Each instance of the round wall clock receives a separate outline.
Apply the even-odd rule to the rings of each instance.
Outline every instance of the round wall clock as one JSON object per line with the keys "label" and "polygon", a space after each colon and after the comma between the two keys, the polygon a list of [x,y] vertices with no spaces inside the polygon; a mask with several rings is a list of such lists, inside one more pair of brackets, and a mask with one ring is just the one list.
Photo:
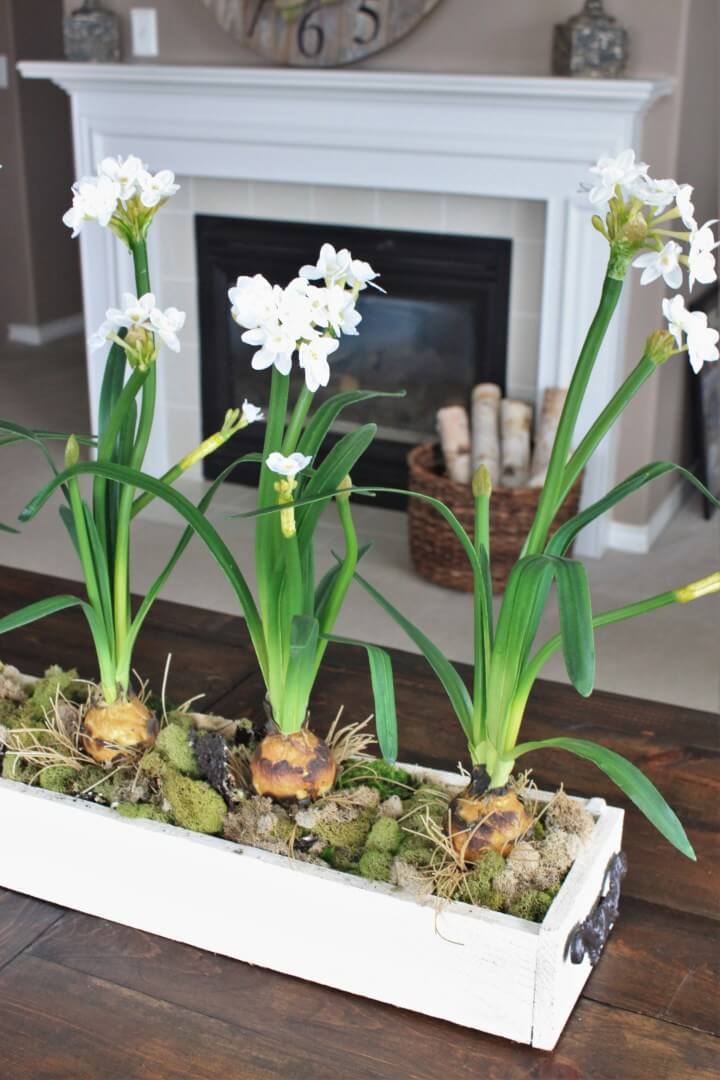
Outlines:
{"label": "round wall clock", "polygon": [[273,63],[299,66],[331,67],[355,62],[392,44],[413,30],[438,4],[441,0],[201,0],[202,4],[211,11],[222,29]]}

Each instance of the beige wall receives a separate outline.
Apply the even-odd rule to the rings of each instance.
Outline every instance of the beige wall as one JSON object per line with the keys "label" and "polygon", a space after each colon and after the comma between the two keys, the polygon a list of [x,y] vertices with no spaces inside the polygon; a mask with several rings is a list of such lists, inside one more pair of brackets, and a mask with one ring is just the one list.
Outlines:
{"label": "beige wall", "polygon": [[[607,0],[606,8],[627,26],[631,36],[630,76],[671,75],[677,80],[678,91],[671,100],[658,104],[648,118],[643,153],[656,176],[674,176],[695,184],[698,212],[705,218],[718,215],[717,88],[718,0]],[[548,75],[553,24],[578,11],[581,0],[442,0],[436,10],[411,36],[356,66],[371,69]],[[685,363],[677,357],[645,388],[621,424],[617,476],[623,476],[656,457],[684,455],[687,442],[686,377]],[[159,11],[160,63],[225,64],[261,64],[263,60],[222,32],[200,0],[146,0]],[[661,288],[640,288],[635,276],[631,284],[632,310],[628,331],[625,366],[630,369],[639,357],[647,333],[660,325]],[[642,491],[618,508],[617,517],[629,523],[644,523],[670,489],[671,478]],[[106,0],[106,4],[123,17],[125,55],[129,57],[128,11],[140,0]],[[64,0],[66,11],[75,7],[77,0]]]}
{"label": "beige wall", "polygon": [[0,136],[4,168],[0,177],[0,227],[3,231],[0,252],[0,322],[39,325],[80,312],[81,304],[77,247],[60,218],[69,203],[69,190],[73,177],[68,97],[50,83],[22,81],[14,69],[15,60],[31,55],[39,59],[61,57],[61,0],[0,0],[1,49],[8,57],[9,88],[0,92]]}

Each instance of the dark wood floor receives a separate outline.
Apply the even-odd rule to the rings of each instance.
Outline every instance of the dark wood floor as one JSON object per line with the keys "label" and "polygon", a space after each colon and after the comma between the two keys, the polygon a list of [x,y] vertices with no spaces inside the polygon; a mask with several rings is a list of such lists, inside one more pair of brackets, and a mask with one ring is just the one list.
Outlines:
{"label": "dark wood floor", "polygon": [[[313,1078],[339,1080],[464,1077],[617,1080],[720,1076],[720,935],[718,931],[719,720],[713,715],[601,693],[583,702],[567,687],[541,682],[531,702],[526,731],[528,739],[566,732],[601,740],[639,763],[664,791],[687,826],[700,860],[692,865],[666,845],[631,807],[627,816],[625,845],[630,861],[619,921],[554,1054],[547,1054],[214,955],[0,890],[0,1079],[5,1080],[161,1080],[179,1078]],[[208,686],[205,706],[228,715],[247,715],[260,707],[261,689],[242,623],[229,618],[162,602],[155,608],[135,661],[139,670],[158,686],[168,651],[173,652],[171,692],[178,701]],[[401,757],[451,768],[462,756],[462,741],[428,669],[420,658],[397,652],[394,657],[402,732]],[[28,671],[36,671],[47,655],[92,674],[91,654],[81,617],[71,611],[3,638],[0,655]],[[332,648],[313,705],[318,728],[327,725],[338,702],[347,702],[347,719],[360,719],[371,710],[363,658],[353,650]],[[624,801],[599,772],[560,753],[547,753],[532,762],[541,786],[565,781],[570,792],[600,794],[624,806]],[[0,572],[0,615],[49,591],[48,579],[10,570]],[[87,852],[112,888],[112,852]],[[242,918],[242,896],[218,897]],[[68,583],[52,582],[54,591],[69,591]]]}

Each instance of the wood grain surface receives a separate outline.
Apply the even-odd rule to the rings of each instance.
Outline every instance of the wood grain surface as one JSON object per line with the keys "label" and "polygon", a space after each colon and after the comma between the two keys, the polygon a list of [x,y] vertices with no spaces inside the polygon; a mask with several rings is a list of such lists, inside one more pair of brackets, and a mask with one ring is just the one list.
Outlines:
{"label": "wood grain surface", "polygon": [[[693,865],[664,843],[600,772],[561,753],[538,754],[531,762],[540,787],[564,782],[571,793],[599,794],[629,810],[624,837],[631,868],[624,885],[620,919],[554,1054],[548,1054],[258,968],[0,890],[0,1076],[5,1080],[90,1080],[159,1080],[181,1078],[316,1078],[332,1080],[470,1077],[547,1080],[678,1080],[717,1077],[720,1072],[720,934],[718,924],[718,875],[720,792],[718,717],[709,714],[602,692],[584,702],[568,687],[541,681],[531,699],[525,732],[532,739],[568,732],[603,741],[645,769],[681,815],[700,858]],[[168,651],[173,653],[168,695],[177,702],[205,688],[204,707],[231,715],[251,715],[261,709],[262,689],[242,621],[162,601],[154,609],[135,656],[136,669],[158,689]],[[401,757],[451,769],[462,756],[462,739],[441,691],[422,657],[393,652],[401,727]],[[0,657],[32,673],[51,660],[77,665],[85,676],[94,676],[91,645],[82,617],[69,611],[3,637]],[[343,701],[347,720],[361,719],[372,710],[367,674],[359,652],[337,646],[330,649],[313,701],[314,725],[322,731]],[[14,570],[0,570],[0,615],[39,598],[68,590],[68,582]],[[99,870],[112,884],[112,853],[93,853]],[[235,905],[242,920],[242,896],[218,896],[218,904]]]}

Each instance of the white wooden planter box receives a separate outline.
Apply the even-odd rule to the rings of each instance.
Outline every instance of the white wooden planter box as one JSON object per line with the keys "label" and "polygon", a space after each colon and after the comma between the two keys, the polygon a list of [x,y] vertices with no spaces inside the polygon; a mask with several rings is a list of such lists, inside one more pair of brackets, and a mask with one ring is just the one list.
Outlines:
{"label": "white wooden planter box", "polygon": [[[620,848],[624,812],[596,799],[585,804],[597,820],[589,842],[576,861],[541,925],[458,902],[418,901],[396,888],[161,823],[125,819],[109,808],[0,779],[0,886],[227,956],[548,1050],[553,1049],[590,973],[589,959],[573,965],[567,955],[568,936],[593,908],[601,892],[609,860]],[[429,779],[457,785],[458,775],[403,766]],[[302,920],[302,934],[297,934],[297,919],[288,919],[289,901]]]}

